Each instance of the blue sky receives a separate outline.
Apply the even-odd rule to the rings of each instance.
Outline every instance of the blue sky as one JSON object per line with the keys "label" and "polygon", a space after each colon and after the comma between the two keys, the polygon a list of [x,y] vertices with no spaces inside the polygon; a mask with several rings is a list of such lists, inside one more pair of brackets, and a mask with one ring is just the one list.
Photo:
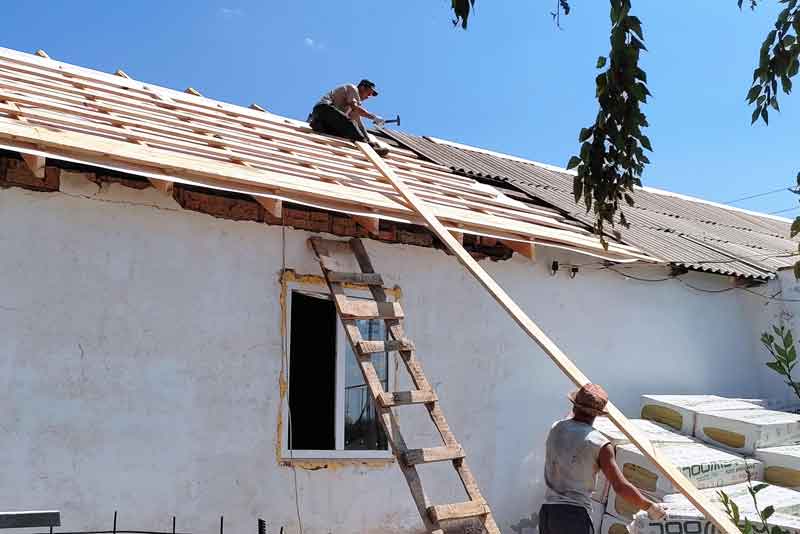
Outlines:
{"label": "blue sky", "polygon": [[[42,47],[55,59],[105,71],[121,68],[134,78],[178,89],[193,86],[209,97],[245,105],[255,102],[276,113],[303,119],[317,98],[333,85],[369,77],[377,83],[382,95],[368,103],[371,110],[387,117],[400,113],[405,131],[441,137],[562,166],[576,150],[578,129],[589,124],[595,115],[594,82],[596,57],[608,51],[608,2],[596,0],[572,0],[573,12],[557,30],[550,16],[555,0],[479,0],[468,32],[452,28],[448,0],[334,2],[315,0],[268,1],[264,0],[107,2],[98,0],[44,1],[5,5],[2,46],[30,52]],[[634,12],[642,19],[649,52],[642,59],[654,97],[644,109],[652,126],[648,132],[655,149],[644,184],[722,202],[791,185],[799,169],[797,126],[800,122],[800,95],[782,97],[782,113],[772,115],[770,126],[750,126],[750,111],[744,101],[761,41],[778,12],[777,0],[766,0],[756,12],[737,10],[736,0],[679,3],[650,0],[634,0]],[[748,209],[774,211],[797,206],[797,197],[787,192],[735,204]],[[782,215],[794,217],[800,209]]]}

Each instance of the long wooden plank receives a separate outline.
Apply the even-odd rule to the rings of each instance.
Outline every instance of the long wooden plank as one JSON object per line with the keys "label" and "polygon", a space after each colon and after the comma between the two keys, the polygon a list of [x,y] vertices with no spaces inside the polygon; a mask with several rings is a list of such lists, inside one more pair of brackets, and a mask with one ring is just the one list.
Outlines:
{"label": "long wooden plank", "polygon": [[491,512],[488,506],[478,501],[470,501],[468,502],[433,506],[429,510],[430,517],[437,521],[442,521],[466,519],[481,516]]}
{"label": "long wooden plank", "polygon": [[[478,281],[509,314],[526,333],[577,386],[582,386],[590,381],[579,369],[560,349],[528,316],[485,270],[479,265],[438,220],[431,210],[401,181],[368,144],[358,142],[358,146],[405,199],[421,216],[436,235]],[[650,461],[654,462],[665,476],[711,521],[725,534],[739,534],[739,530],[723,511],[713,506],[692,484],[688,479],[654,448],[650,442],[610,401],[608,407],[609,417],[615,424],[637,447]]]}
{"label": "long wooden plank", "polygon": [[460,447],[445,447],[437,447],[414,449],[409,449],[404,455],[404,459],[407,464],[412,465],[427,463],[446,461],[451,461],[457,459],[465,458],[465,451]]}

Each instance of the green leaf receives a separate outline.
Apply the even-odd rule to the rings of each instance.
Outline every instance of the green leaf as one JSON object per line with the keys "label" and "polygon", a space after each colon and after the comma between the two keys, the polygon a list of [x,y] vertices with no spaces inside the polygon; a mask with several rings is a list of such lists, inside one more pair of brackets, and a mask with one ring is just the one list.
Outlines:
{"label": "green leaf", "polygon": [[765,123],[767,125],[769,124],[768,119],[768,111],[766,107],[763,107],[761,111],[761,117],[762,119]]}
{"label": "green leaf", "polygon": [[755,85],[750,88],[750,89],[747,95],[746,100],[750,103],[752,103],[760,94],[762,89],[760,85]]}
{"label": "green leaf", "polygon": [[774,506],[770,505],[763,509],[761,513],[762,516],[765,521],[769,519],[774,513],[775,511]]}
{"label": "green leaf", "polygon": [[752,115],[751,122],[751,124],[753,124],[758,120],[760,113],[760,108],[758,107],[757,106]]}
{"label": "green leaf", "polygon": [[800,261],[799,261],[795,263],[793,267],[793,272],[795,276],[796,279],[800,279]]}
{"label": "green leaf", "polygon": [[576,156],[572,156],[569,161],[567,165],[567,170],[569,170],[576,167],[581,163],[581,159],[580,158]]}
{"label": "green leaf", "polygon": [[644,135],[641,135],[639,139],[643,147],[650,151],[653,151],[650,141],[648,137]]}
{"label": "green leaf", "polygon": [[756,485],[752,487],[752,491],[754,494],[759,492],[769,487],[769,485],[764,483],[762,483]]}
{"label": "green leaf", "polygon": [[766,366],[778,373],[783,375],[784,374],[783,366],[781,365],[777,362],[766,362]]}
{"label": "green leaf", "polygon": [[800,217],[796,217],[791,226],[790,233],[790,237],[795,237],[799,232],[800,234]]}
{"label": "green leaf", "polygon": [[604,56],[599,56],[597,60],[596,67],[597,68],[601,68],[605,67],[607,60],[608,59]]}
{"label": "green leaf", "polygon": [[579,137],[579,142],[582,142],[581,143],[586,141],[592,136],[593,132],[593,128],[582,128]]}

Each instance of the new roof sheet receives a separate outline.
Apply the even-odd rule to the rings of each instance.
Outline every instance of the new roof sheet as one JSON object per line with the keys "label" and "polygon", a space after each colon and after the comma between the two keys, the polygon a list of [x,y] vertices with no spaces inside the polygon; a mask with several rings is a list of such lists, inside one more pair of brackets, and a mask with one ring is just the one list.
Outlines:
{"label": "new roof sheet", "polygon": [[[625,208],[626,217],[632,226],[628,229],[620,228],[623,242],[632,245],[677,265],[710,272],[762,279],[773,277],[778,269],[792,266],[797,259],[797,243],[788,238],[790,223],[784,220],[640,187],[634,194],[635,208]],[[475,177],[490,183],[506,183],[590,226],[594,223],[592,215],[575,203],[572,193],[573,174],[565,170],[479,149],[390,130],[382,131],[415,152],[462,175]]]}
{"label": "new roof sheet", "polygon": [[[306,123],[189,94],[6,49],[0,49],[0,147],[25,153],[85,163],[159,179],[245,193],[261,198],[277,199],[369,217],[424,224],[356,145],[344,139],[314,133]],[[451,172],[447,168],[420,158],[409,149],[393,149],[385,162],[422,198],[446,226],[455,231],[565,248],[615,261],[653,260],[634,247],[614,244],[606,252],[595,237],[556,211],[512,199],[494,187]]]}

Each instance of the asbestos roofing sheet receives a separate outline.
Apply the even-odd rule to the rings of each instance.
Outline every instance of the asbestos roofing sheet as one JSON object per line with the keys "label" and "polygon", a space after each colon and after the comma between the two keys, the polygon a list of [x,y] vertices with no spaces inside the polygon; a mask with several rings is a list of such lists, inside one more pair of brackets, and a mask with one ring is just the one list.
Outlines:
{"label": "asbestos roofing sheet", "polygon": [[[788,238],[790,222],[774,217],[747,212],[648,188],[639,188],[634,192],[635,207],[622,206],[631,228],[620,228],[623,243],[634,245],[666,261],[706,271],[748,277],[771,278],[779,268],[791,266],[796,258],[797,243]],[[572,193],[572,173],[562,169],[455,143],[410,135],[392,130],[386,133],[417,153],[457,172],[489,180],[503,181],[556,208],[590,227],[594,224],[593,213],[587,214],[583,205],[576,205]]]}

